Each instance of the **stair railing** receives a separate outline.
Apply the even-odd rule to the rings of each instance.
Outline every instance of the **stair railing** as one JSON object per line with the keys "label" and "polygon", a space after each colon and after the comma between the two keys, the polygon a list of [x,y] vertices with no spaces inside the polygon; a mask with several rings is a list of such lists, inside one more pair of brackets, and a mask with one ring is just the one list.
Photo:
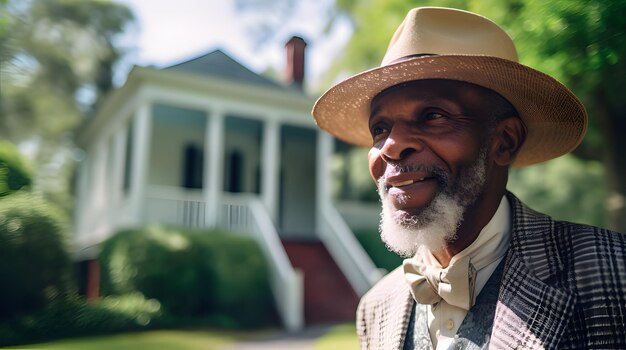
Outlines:
{"label": "stair railing", "polygon": [[327,203],[321,207],[320,224],[320,237],[331,255],[348,280],[351,285],[357,294],[361,296],[371,288],[384,274],[382,270],[377,268],[367,253],[358,241],[349,227],[341,215],[333,205]]}
{"label": "stair railing", "polygon": [[281,242],[279,236],[267,211],[259,198],[249,194],[228,194],[224,193],[223,202],[219,216],[219,226],[234,232],[249,234],[256,239],[265,255],[268,262],[270,279],[270,283],[279,314],[286,329],[290,331],[297,331],[302,329],[304,325],[303,297],[304,293],[303,284],[303,277],[301,272],[293,268]]}

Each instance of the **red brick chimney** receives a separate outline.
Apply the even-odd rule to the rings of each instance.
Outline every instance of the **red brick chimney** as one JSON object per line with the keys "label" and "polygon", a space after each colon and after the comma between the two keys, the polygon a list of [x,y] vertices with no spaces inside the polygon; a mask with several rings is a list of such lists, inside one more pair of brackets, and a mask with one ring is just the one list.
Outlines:
{"label": "red brick chimney", "polygon": [[307,44],[301,37],[293,36],[285,45],[287,56],[287,58],[284,79],[286,84],[291,85],[295,85],[302,90],[305,71],[305,48]]}

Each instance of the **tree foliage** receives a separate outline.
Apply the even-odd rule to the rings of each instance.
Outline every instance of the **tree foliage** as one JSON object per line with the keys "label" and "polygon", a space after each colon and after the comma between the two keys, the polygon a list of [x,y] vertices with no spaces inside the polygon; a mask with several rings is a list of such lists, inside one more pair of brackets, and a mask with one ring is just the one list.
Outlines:
{"label": "tree foliage", "polygon": [[[499,22],[511,24],[506,26],[519,44],[521,61],[558,78],[574,91],[588,108],[590,127],[582,145],[576,150],[575,154],[586,159],[601,160],[605,166],[606,182],[609,191],[605,204],[609,226],[621,232],[626,232],[626,208],[625,204],[626,186],[626,140],[621,136],[626,130],[626,101],[623,97],[626,92],[626,16],[626,0],[608,1],[559,0],[547,2],[528,0],[521,2],[510,0],[503,3]],[[581,185],[595,190],[582,181]]]}
{"label": "tree foliage", "polygon": [[[28,140],[35,150],[36,180],[48,177],[68,179],[69,175],[68,165],[71,165],[71,137],[72,133],[105,93],[112,88],[112,69],[123,53],[117,42],[126,25],[133,20],[133,15],[125,6],[107,1],[82,1],[60,0],[34,1],[4,0],[0,2],[0,137],[10,140],[17,144]],[[54,189],[67,187],[66,183],[52,181],[48,187]],[[40,184],[45,190],[46,184]]]}
{"label": "tree foliage", "polygon": [[36,134],[46,137],[55,138],[76,126],[80,120],[80,113],[91,106],[86,95],[92,94],[96,99],[112,87],[112,66],[120,57],[121,53],[115,46],[115,39],[133,17],[127,7],[106,1],[77,1],[53,0],[49,1],[8,1],[0,3],[2,14],[2,28],[0,32],[2,79],[2,114],[0,131],[4,137],[18,141]]}

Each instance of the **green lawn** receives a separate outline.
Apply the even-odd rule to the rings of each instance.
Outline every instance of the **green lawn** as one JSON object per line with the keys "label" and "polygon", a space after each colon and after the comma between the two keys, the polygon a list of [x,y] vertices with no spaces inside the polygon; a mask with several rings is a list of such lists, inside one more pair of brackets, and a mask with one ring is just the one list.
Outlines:
{"label": "green lawn", "polygon": [[314,346],[315,350],[335,350],[339,349],[344,350],[359,350],[359,346],[355,325],[351,323],[352,324],[345,324],[336,326],[324,335],[315,341]]}
{"label": "green lawn", "polygon": [[[201,350],[219,350],[230,344],[265,334],[269,331],[239,332],[228,332],[213,330],[159,330],[115,335],[61,340],[38,344],[34,344],[7,348],[8,349],[74,350]],[[359,350],[354,324],[342,324],[334,327],[324,335],[315,341],[314,346],[315,350]]]}
{"label": "green lawn", "polygon": [[199,349],[206,350],[220,349],[224,346],[250,335],[242,333],[211,331],[160,330],[107,336],[103,336],[62,340],[39,344],[28,345],[9,348],[10,349],[37,349],[90,350],[193,350]]}

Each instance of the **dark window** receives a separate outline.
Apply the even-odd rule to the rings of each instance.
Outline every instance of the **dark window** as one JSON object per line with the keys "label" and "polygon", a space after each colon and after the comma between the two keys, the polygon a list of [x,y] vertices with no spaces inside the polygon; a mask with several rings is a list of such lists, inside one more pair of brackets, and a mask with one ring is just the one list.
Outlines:
{"label": "dark window", "polygon": [[254,193],[259,194],[261,193],[261,171],[260,164],[256,164],[258,165],[255,167],[254,189]]}
{"label": "dark window", "polygon": [[243,158],[242,154],[238,151],[234,151],[230,153],[228,161],[229,170],[228,173],[228,182],[227,191],[237,193],[242,192],[243,164]]}
{"label": "dark window", "polygon": [[184,160],[183,187],[188,188],[198,189],[202,188],[203,176],[203,153],[201,149],[195,145],[187,145],[184,150]]}

